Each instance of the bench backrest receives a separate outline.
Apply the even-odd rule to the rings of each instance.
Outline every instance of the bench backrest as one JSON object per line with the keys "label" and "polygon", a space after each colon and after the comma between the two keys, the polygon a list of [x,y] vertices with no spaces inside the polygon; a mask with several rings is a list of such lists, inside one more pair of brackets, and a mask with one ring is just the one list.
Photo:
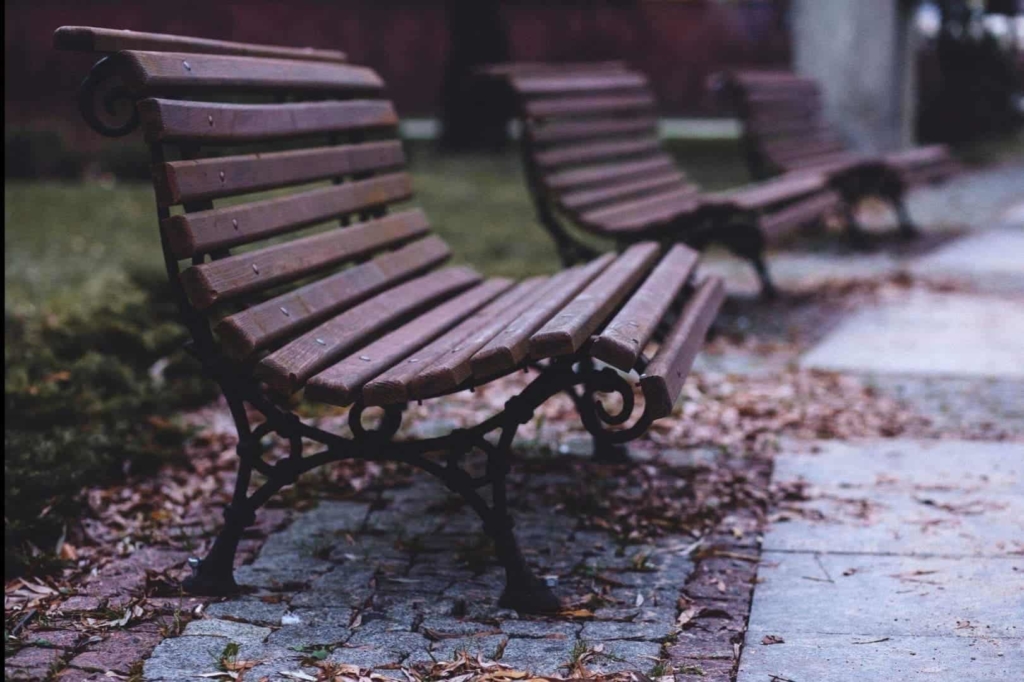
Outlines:
{"label": "bench backrest", "polygon": [[724,84],[742,122],[748,155],[757,175],[764,176],[814,165],[825,157],[844,151],[846,147],[844,140],[823,118],[820,88],[815,80],[785,71],[735,71],[725,76]]}
{"label": "bench backrest", "polygon": [[371,69],[344,63],[337,53],[300,52],[287,58],[254,55],[253,50],[213,55],[200,43],[186,42],[185,51],[113,50],[110,62],[136,106],[153,159],[152,171],[163,248],[169,275],[181,299],[187,322],[197,340],[242,360],[271,349],[386,290],[396,291],[394,305],[438,302],[479,282],[479,275],[464,267],[425,274],[450,256],[448,246],[431,232],[425,213],[415,208],[392,209],[394,204],[411,198],[412,190],[393,105],[383,95],[383,80]]}
{"label": "bench backrest", "polygon": [[[615,62],[588,66],[577,64],[567,68],[551,64],[542,69],[520,69],[512,71],[508,78],[519,103],[524,161],[532,194],[541,212],[556,209],[572,217],[579,217],[609,204],[642,198],[682,184],[686,178],[658,140],[656,100],[645,75]],[[584,220],[578,225],[600,233],[593,222]]]}

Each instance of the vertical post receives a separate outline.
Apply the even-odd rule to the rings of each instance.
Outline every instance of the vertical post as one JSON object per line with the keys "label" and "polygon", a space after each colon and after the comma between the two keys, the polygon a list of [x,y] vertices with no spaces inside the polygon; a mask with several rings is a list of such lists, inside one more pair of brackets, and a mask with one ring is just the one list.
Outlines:
{"label": "vertical post", "polygon": [[797,72],[817,79],[821,87],[826,118],[837,126],[854,146],[865,151],[883,152],[896,150],[912,143],[915,112],[916,89],[913,21],[917,4],[916,0],[793,0],[791,11],[794,67]]}

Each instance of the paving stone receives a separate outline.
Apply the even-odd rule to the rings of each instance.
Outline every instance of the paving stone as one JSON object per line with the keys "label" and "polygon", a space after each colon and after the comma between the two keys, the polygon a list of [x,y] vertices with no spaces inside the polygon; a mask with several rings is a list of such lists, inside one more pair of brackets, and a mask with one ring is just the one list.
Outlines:
{"label": "paving stone", "polygon": [[178,682],[182,680],[194,678],[198,675],[215,671],[226,644],[225,638],[214,636],[182,636],[163,640],[154,650],[149,659],[144,663],[143,676],[147,682]]}
{"label": "paving stone", "polygon": [[55,649],[35,647],[26,647],[9,657],[5,657],[5,680],[39,680],[47,677],[50,671],[65,655],[62,651]]}
{"label": "paving stone", "polygon": [[129,673],[134,663],[145,657],[164,637],[157,632],[133,630],[113,631],[101,642],[90,644],[87,650],[77,655],[69,662],[70,666],[86,670],[102,672],[112,671],[124,675]]}
{"label": "paving stone", "polygon": [[743,652],[738,682],[764,682],[771,679],[814,680],[818,682],[859,682],[865,680],[898,680],[905,682],[952,680],[959,682],[988,682],[1019,679],[1024,666],[1024,639],[901,636],[877,636],[796,634],[780,631],[779,635],[785,640],[783,644],[764,646],[758,643],[748,644]]}
{"label": "paving stone", "polygon": [[609,674],[619,672],[637,672],[646,674],[654,668],[662,658],[661,644],[638,641],[605,641],[600,643],[603,648],[603,652],[594,658],[586,665],[589,671],[600,674]]}
{"label": "paving stone", "polygon": [[69,598],[62,603],[59,610],[65,613],[71,613],[90,612],[99,610],[105,607],[107,600],[98,596],[82,595],[76,595]]}
{"label": "paving stone", "polygon": [[[110,682],[111,678],[102,673],[92,672],[74,668],[65,668],[59,672],[55,678],[56,682]],[[12,680],[18,678],[8,678]]]}
{"label": "paving stone", "polygon": [[82,633],[76,630],[67,629],[69,630],[57,630],[35,631],[31,632],[26,638],[26,643],[30,645],[50,648],[67,649],[73,649],[83,637]]}
{"label": "paving stone", "polygon": [[555,675],[564,674],[569,663],[576,643],[576,639],[537,639],[513,638],[508,641],[500,662],[516,669],[525,671],[538,675]]}
{"label": "paving stone", "polygon": [[503,647],[507,645],[508,639],[504,634],[468,637],[448,638],[433,642],[429,650],[437,660],[455,660],[460,652],[465,652],[471,657],[479,656],[486,660],[495,660],[495,656],[502,651]]}
{"label": "paving stone", "polygon": [[1024,336],[1024,311],[1019,301],[998,298],[914,291],[900,299],[857,312],[802,358],[802,367],[835,371],[874,373],[913,373],[925,375],[964,375],[1024,378],[1024,344],[1019,343]]}
{"label": "paving stone", "polygon": [[490,625],[473,621],[441,616],[431,616],[424,619],[420,624],[419,631],[426,633],[428,630],[440,636],[470,636],[493,632],[499,629],[494,625]]}
{"label": "paving stone", "polygon": [[353,636],[345,646],[334,650],[328,658],[330,662],[341,663],[369,668],[374,668],[392,663],[400,663],[414,653],[429,651],[430,641],[420,634],[403,631],[386,631],[375,633],[368,639],[359,638],[359,633]]}
{"label": "paving stone", "polygon": [[271,626],[280,626],[282,617],[289,611],[289,605],[285,603],[268,603],[258,599],[238,599],[234,600],[211,604],[204,611],[206,617],[239,621],[256,625]]}
{"label": "paving stone", "polygon": [[187,625],[183,635],[188,636],[207,636],[222,637],[239,644],[257,643],[265,641],[271,632],[270,628],[250,624],[212,618],[205,618],[192,621]]}
{"label": "paving stone", "polygon": [[668,647],[669,660],[676,661],[684,659],[724,659],[732,661],[734,654],[734,648],[728,631],[717,629],[710,630],[699,626],[680,631],[675,635],[675,643]]}
{"label": "paving stone", "polygon": [[326,624],[317,624],[313,625],[304,624],[284,626],[269,635],[266,641],[267,647],[277,647],[283,649],[292,649],[305,647],[334,646],[345,643],[350,639],[352,632],[348,627]]}
{"label": "paving stone", "polygon": [[773,524],[765,534],[765,549],[782,550],[953,555],[1014,555],[1024,549],[1024,463],[1019,444],[966,441],[880,441],[823,443],[806,453],[793,452],[776,463],[776,482],[803,481],[809,483],[812,500],[802,505],[805,511],[786,522]]}
{"label": "paving stone", "polygon": [[[723,659],[706,659],[697,661],[686,661],[673,665],[674,679],[679,682],[733,682],[732,672],[734,667],[734,661]],[[763,682],[775,682],[767,676]]]}
{"label": "paving stone", "polygon": [[1024,292],[1024,229],[1003,229],[986,231],[963,237],[917,260],[911,267],[911,271],[915,276],[923,279],[944,281],[950,280],[966,282],[988,290]]}
{"label": "paving stone", "polygon": [[675,633],[675,619],[671,618],[659,623],[642,622],[587,621],[579,637],[589,642],[615,640],[643,640],[655,642],[661,642],[670,639]]}
{"label": "paving stone", "polygon": [[768,634],[793,633],[871,634],[881,636],[910,635],[955,635],[963,637],[1024,637],[1024,573],[1015,559],[917,557],[765,552],[751,611],[748,640]]}

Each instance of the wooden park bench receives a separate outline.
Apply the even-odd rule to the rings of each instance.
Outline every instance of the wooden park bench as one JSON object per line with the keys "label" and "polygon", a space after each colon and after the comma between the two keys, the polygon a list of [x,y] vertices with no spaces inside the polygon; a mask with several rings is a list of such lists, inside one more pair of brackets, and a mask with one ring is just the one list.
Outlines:
{"label": "wooden park bench", "polygon": [[755,177],[766,178],[776,174],[806,171],[824,174],[831,184],[843,197],[851,233],[856,238],[863,238],[852,209],[866,196],[876,196],[890,202],[898,216],[902,233],[911,237],[916,231],[903,200],[906,190],[914,186],[940,181],[959,171],[960,165],[942,144],[877,155],[858,153],[850,148],[843,136],[826,121],[823,115],[820,88],[815,80],[785,71],[736,71],[715,76],[711,84],[730,100],[742,122],[744,145],[749,166]]}
{"label": "wooden park bench", "polygon": [[[345,459],[402,461],[427,471],[464,498],[481,517],[508,577],[501,605],[524,611],[549,611],[560,606],[548,588],[531,574],[514,538],[505,485],[513,437],[547,399],[567,392],[599,449],[640,437],[655,420],[669,415],[724,294],[721,280],[693,278],[698,254],[684,246],[642,242],[552,275],[520,281],[483,277],[469,266],[441,267],[451,253],[420,208],[392,205],[410,199],[412,189],[392,103],[382,96],[383,81],[372,69],[347,64],[340,53],[267,47],[70,26],[55,32],[57,48],[105,53],[83,84],[79,100],[87,121],[102,134],[121,135],[140,125],[150,149],[160,237],[169,280],[192,338],[189,349],[222,389],[238,429],[239,475],[223,529],[186,586],[194,593],[221,594],[235,590],[232,563],[241,534],[272,495],[314,467]],[[443,436],[413,440],[395,439],[407,404],[470,389],[511,373],[533,369],[537,375],[497,413]],[[300,419],[287,405],[299,390],[310,400],[347,407],[351,435],[329,432]],[[260,445],[272,433],[290,445],[290,453],[274,460]],[[464,465],[471,451],[486,456],[486,470],[475,474]],[[622,409],[604,408],[597,394],[619,394]],[[638,373],[643,411],[637,407],[629,372]],[[650,339],[661,339],[653,358],[643,354]],[[369,407],[378,415],[373,424],[363,424]]]}
{"label": "wooden park bench", "polygon": [[539,220],[551,234],[566,265],[593,257],[594,250],[574,235],[573,228],[612,240],[621,246],[643,240],[684,243],[698,249],[716,241],[752,263],[760,279],[765,296],[775,292],[762,254],[767,242],[820,219],[840,204],[840,195],[826,185],[825,177],[805,172],[718,193],[702,193],[658,140],[656,101],[646,77],[617,61],[597,64],[510,64],[487,67],[490,74],[507,79],[517,99],[525,171]]}

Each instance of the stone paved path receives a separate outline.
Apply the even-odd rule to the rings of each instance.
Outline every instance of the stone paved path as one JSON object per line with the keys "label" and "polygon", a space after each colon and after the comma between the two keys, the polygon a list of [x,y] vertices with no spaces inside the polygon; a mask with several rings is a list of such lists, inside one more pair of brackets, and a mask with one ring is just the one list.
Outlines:
{"label": "stone paved path", "polygon": [[766,535],[738,682],[766,682],[772,679],[815,682],[875,679],[985,681],[1018,679],[1024,668],[1024,445],[950,441],[930,442],[883,440],[843,444],[825,443],[792,447],[776,461],[775,480],[780,483],[800,482],[808,486],[807,501],[779,511]]}

